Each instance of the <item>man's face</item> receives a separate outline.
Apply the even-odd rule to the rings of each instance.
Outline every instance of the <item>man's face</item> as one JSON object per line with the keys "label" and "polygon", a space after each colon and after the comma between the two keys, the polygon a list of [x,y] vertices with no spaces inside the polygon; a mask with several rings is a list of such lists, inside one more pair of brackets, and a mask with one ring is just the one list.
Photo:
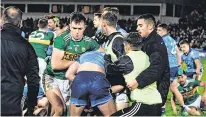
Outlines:
{"label": "man's face", "polygon": [[72,21],[70,25],[70,27],[71,35],[73,39],[77,39],[77,40],[82,38],[84,33],[85,27],[86,27],[84,22],[82,21],[79,23],[74,22],[76,21]]}
{"label": "man's face", "polygon": [[54,19],[48,19],[48,28],[51,30],[55,30],[56,26],[53,20]]}
{"label": "man's face", "polygon": [[144,19],[138,19],[137,24],[137,29],[136,29],[141,36],[142,37],[147,37],[148,36],[150,32],[149,33],[149,29],[150,31],[148,23],[146,23]]}
{"label": "man's face", "polygon": [[187,44],[181,44],[180,47],[183,53],[185,54],[189,52],[189,45]]}
{"label": "man's face", "polygon": [[101,26],[102,30],[103,33],[107,35],[107,27],[106,29],[107,25],[107,24],[105,20],[102,20]]}
{"label": "man's face", "polygon": [[178,82],[182,85],[184,85],[186,81],[186,76],[184,75],[180,75],[182,76],[178,76]]}
{"label": "man's face", "polygon": [[167,34],[165,29],[161,28],[163,27],[158,27],[157,30],[157,32],[161,37]]}
{"label": "man's face", "polygon": [[100,23],[100,18],[98,16],[94,16],[94,18],[93,23],[95,28],[99,28],[98,27]]}

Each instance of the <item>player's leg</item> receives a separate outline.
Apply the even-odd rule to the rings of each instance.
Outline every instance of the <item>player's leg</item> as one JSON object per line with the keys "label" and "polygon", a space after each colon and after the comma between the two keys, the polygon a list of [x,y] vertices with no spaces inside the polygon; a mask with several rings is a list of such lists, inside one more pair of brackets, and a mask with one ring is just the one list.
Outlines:
{"label": "player's leg", "polygon": [[55,82],[54,78],[48,75],[45,75],[43,78],[43,86],[46,93],[46,96],[51,104],[53,109],[54,109],[54,115],[52,116],[61,116],[63,114],[64,110],[64,102],[62,100],[62,96],[58,94],[61,94],[57,84]]}
{"label": "player's leg", "polygon": [[182,114],[185,114],[183,113],[187,114],[186,113],[185,106],[182,94],[180,93],[178,89],[178,84],[177,80],[176,76],[177,78],[178,67],[174,67],[170,68],[170,82],[171,80],[170,88],[174,95],[178,101],[182,109]]}
{"label": "player's leg", "polygon": [[174,94],[172,94],[171,99],[171,103],[172,109],[174,114],[177,114],[176,103],[175,102],[176,98],[175,98]]}
{"label": "player's leg", "polygon": [[109,116],[117,111],[116,110],[115,107],[116,109],[113,99],[112,99],[110,100],[104,104],[98,106],[99,110],[101,111],[104,116]]}
{"label": "player's leg", "polygon": [[83,110],[87,104],[88,102],[89,93],[88,91],[91,85],[89,82],[90,82],[88,78],[90,78],[87,76],[89,75],[84,72],[78,72],[75,78],[72,83],[71,87],[71,91],[70,106],[69,105],[70,112],[70,116],[80,116]]}
{"label": "player's leg", "polygon": [[91,80],[93,85],[91,85],[89,90],[91,105],[93,107],[98,106],[98,107],[103,114],[104,116],[108,116],[115,112],[116,110],[114,102],[112,98],[112,96],[109,89],[110,88],[110,84],[105,77],[105,74],[104,74],[100,72],[88,72],[88,74],[90,77],[90,82]]}

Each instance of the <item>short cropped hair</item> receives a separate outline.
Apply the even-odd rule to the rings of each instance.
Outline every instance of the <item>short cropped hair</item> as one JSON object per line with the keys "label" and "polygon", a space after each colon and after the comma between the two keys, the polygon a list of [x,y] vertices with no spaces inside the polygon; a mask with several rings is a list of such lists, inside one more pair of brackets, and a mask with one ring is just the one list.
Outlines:
{"label": "short cropped hair", "polygon": [[161,28],[166,30],[167,32],[168,30],[168,25],[163,23],[161,24],[159,24],[158,27],[162,27]]}
{"label": "short cropped hair", "polygon": [[102,13],[98,12],[99,13],[94,13],[94,16],[98,16],[96,17],[101,18]]}
{"label": "short cropped hair", "polygon": [[117,15],[115,13],[111,12],[108,12],[102,15],[102,19],[107,21],[107,25],[110,26],[116,27],[118,19],[117,20]]}
{"label": "short cropped hair", "polygon": [[142,48],[143,44],[143,40],[140,34],[136,32],[130,32],[126,37],[124,40],[124,42],[130,43],[129,44],[133,47],[131,48],[136,48],[140,50]]}
{"label": "short cropped hair", "polygon": [[20,26],[22,19],[22,11],[18,8],[14,6],[10,6],[6,8],[3,13],[3,19],[5,23],[10,23],[17,26]]}
{"label": "short cropped hair", "polygon": [[119,9],[116,7],[105,7],[103,10],[103,12],[107,11],[108,12],[112,12],[118,15],[119,15]]}
{"label": "short cropped hair", "polygon": [[185,40],[181,40],[179,43],[180,45],[185,44],[189,45],[190,44],[189,41],[188,41],[184,39]]}
{"label": "short cropped hair", "polygon": [[79,23],[83,21],[85,24],[86,22],[86,18],[83,13],[77,12],[72,12],[70,16],[70,24],[72,22]]}
{"label": "short cropped hair", "polygon": [[48,24],[48,23],[47,19],[43,19],[45,18],[41,19],[38,21],[38,24],[39,28],[46,28]]}
{"label": "short cropped hair", "polygon": [[152,14],[144,14],[142,15],[137,19],[143,19],[148,23],[153,24],[155,28],[156,23],[155,18]]}

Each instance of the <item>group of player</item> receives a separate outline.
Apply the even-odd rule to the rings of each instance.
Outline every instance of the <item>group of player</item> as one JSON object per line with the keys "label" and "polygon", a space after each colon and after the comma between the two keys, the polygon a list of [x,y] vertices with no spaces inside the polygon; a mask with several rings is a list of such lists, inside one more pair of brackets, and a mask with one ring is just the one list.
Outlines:
{"label": "group of player", "polygon": [[[102,13],[95,13],[93,22],[95,27],[97,30],[93,38],[85,36],[84,32],[86,28],[86,17],[81,12],[74,12],[70,14],[70,21],[68,26],[61,25],[58,16],[49,15],[39,20],[38,25],[39,29],[31,33],[28,40],[33,47],[38,57],[39,67],[39,75],[41,78],[38,99],[38,104],[34,112],[37,115],[42,113],[54,116],[64,116],[68,115],[73,116],[80,116],[83,111],[91,112],[90,107],[93,107],[95,115],[101,114],[105,116],[115,115],[116,116],[123,116],[146,115],[149,113],[155,115],[162,113],[163,117],[166,114],[165,109],[161,96],[157,89],[157,82],[154,82],[146,87],[139,89],[132,88],[132,81],[142,72],[150,66],[151,61],[148,55],[142,51],[141,52],[144,42],[144,22],[142,25],[141,21],[145,22],[152,17],[147,18],[150,14],[143,15],[138,18],[137,25],[137,32],[128,33],[118,26],[117,22],[119,13],[117,8],[106,7]],[[183,40],[179,43],[181,51],[180,51],[177,43],[168,33],[168,28],[166,24],[159,24],[156,31],[162,38],[167,49],[170,71],[170,88],[174,95],[171,99],[171,101],[174,113],[176,113],[175,101],[173,97],[176,97],[181,107],[181,114],[184,115],[190,114],[195,115],[200,115],[200,108],[206,104],[206,92],[203,93],[202,97],[197,93],[198,86],[202,86],[206,89],[206,83],[200,80],[203,70],[198,52],[190,47],[188,40]],[[163,106],[162,107],[162,111],[157,109],[152,111],[145,111],[149,109],[147,105]],[[24,99],[26,99],[27,86],[24,87]],[[186,69],[184,72],[181,67],[184,62],[186,65]],[[85,106],[88,108],[84,110]]]}

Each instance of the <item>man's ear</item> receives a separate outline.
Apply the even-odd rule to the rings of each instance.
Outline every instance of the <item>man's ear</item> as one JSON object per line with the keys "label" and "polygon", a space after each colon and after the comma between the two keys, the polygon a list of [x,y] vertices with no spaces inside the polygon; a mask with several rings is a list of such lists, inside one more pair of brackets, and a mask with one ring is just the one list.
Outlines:
{"label": "man's ear", "polygon": [[153,30],[155,26],[153,25],[155,24],[149,23],[148,26],[149,30]]}

